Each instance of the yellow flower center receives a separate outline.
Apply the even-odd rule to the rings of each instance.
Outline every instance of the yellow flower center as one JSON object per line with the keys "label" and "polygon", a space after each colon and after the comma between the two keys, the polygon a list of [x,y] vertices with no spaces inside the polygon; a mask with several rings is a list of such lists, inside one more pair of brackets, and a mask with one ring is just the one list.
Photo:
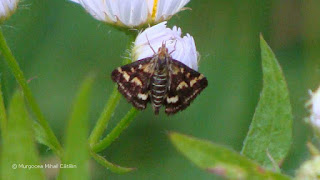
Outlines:
{"label": "yellow flower center", "polygon": [[158,1],[159,0],[154,0],[153,9],[152,8],[152,13],[151,17],[154,22],[155,20],[157,11]]}

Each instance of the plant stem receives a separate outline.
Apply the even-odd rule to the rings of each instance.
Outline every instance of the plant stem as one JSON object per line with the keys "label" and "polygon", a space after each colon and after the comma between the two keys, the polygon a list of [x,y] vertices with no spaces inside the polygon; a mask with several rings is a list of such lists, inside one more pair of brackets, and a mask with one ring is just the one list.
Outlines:
{"label": "plant stem", "polygon": [[[92,147],[97,143],[107,127],[108,124],[120,100],[121,96],[121,95],[118,91],[117,85],[115,85],[113,91],[110,96],[108,101],[107,102],[102,113],[99,118],[93,130],[92,131],[88,141],[89,141],[90,148],[91,147]],[[133,41],[135,40],[137,34],[134,33],[130,34],[127,32],[129,40],[128,39],[127,49],[130,49]],[[127,64],[131,62],[131,59],[129,58],[124,58],[122,63],[123,65]]]}
{"label": "plant stem", "polygon": [[54,152],[59,156],[63,155],[62,154],[62,148],[58,140],[51,129],[48,123],[45,119],[40,109],[40,108],[36,102],[29,87],[25,78],[22,71],[19,66],[10,49],[7,44],[2,32],[2,30],[0,27],[0,49],[4,58],[6,61],[17,81],[20,85],[29,104],[31,109],[37,118],[39,122],[45,131],[52,144],[56,147],[57,151],[58,152]]}
{"label": "plant stem", "polygon": [[6,65],[4,61],[3,62],[1,57],[0,64],[0,81],[1,81],[3,98],[4,106],[5,108],[8,104],[8,98],[10,97],[9,94],[9,85],[7,77],[8,77],[8,73],[9,73],[7,69]]}
{"label": "plant stem", "polygon": [[99,139],[102,135],[107,126],[109,121],[113,114],[120,100],[121,96],[119,92],[118,93],[117,85],[115,85],[115,86],[112,93],[111,93],[108,101],[105,106],[103,111],[94,128],[89,138],[89,144],[91,147],[98,142]]}
{"label": "plant stem", "polygon": [[134,108],[132,108],[126,115],[117,125],[105,138],[98,143],[93,146],[92,149],[95,152],[99,152],[103,150],[109,146],[116,138],[118,138],[122,131],[127,128],[130,123],[138,113],[138,110]]}
{"label": "plant stem", "polygon": [[6,132],[7,120],[6,113],[4,105],[3,96],[1,82],[0,80],[0,123],[1,127],[0,127],[2,135],[3,138],[5,136],[3,136]]}

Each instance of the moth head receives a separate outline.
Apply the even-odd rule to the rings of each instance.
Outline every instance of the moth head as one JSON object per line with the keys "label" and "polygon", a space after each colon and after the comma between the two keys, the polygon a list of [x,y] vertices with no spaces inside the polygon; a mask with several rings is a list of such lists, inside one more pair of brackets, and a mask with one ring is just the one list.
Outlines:
{"label": "moth head", "polygon": [[168,55],[168,48],[166,46],[165,42],[162,42],[162,46],[160,47],[159,47],[158,51],[158,55],[159,59],[163,59],[162,60],[166,58]]}

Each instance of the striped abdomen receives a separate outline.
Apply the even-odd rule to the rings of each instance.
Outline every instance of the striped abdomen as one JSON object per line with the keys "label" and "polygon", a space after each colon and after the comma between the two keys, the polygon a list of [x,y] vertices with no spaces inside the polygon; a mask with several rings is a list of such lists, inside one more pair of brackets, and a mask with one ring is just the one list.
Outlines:
{"label": "striped abdomen", "polygon": [[163,103],[163,101],[165,98],[166,93],[167,89],[167,74],[164,72],[159,74],[155,73],[152,77],[151,84],[151,92],[150,97],[151,95],[151,101],[155,114],[159,114],[159,110]]}

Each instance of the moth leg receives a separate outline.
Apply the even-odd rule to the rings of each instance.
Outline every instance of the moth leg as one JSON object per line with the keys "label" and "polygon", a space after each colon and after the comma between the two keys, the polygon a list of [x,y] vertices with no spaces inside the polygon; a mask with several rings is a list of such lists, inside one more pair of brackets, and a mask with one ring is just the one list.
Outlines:
{"label": "moth leg", "polygon": [[168,61],[167,60],[168,74],[167,72],[168,76],[168,82],[167,80],[168,85],[167,88],[168,86],[168,91],[170,91],[171,87],[172,78],[172,74],[173,70],[170,62]]}
{"label": "moth leg", "polygon": [[148,38],[147,34],[146,33],[146,37],[148,44],[154,53],[154,55],[158,54],[156,52],[151,45],[151,44]]}
{"label": "moth leg", "polygon": [[168,85],[167,88],[168,86],[168,91],[170,91],[171,87],[172,78],[172,74],[170,71],[168,74],[169,78],[168,79]]}
{"label": "moth leg", "polygon": [[175,50],[176,52],[176,47],[177,41],[175,38],[176,41],[175,42],[174,49],[168,54],[171,55]]}

